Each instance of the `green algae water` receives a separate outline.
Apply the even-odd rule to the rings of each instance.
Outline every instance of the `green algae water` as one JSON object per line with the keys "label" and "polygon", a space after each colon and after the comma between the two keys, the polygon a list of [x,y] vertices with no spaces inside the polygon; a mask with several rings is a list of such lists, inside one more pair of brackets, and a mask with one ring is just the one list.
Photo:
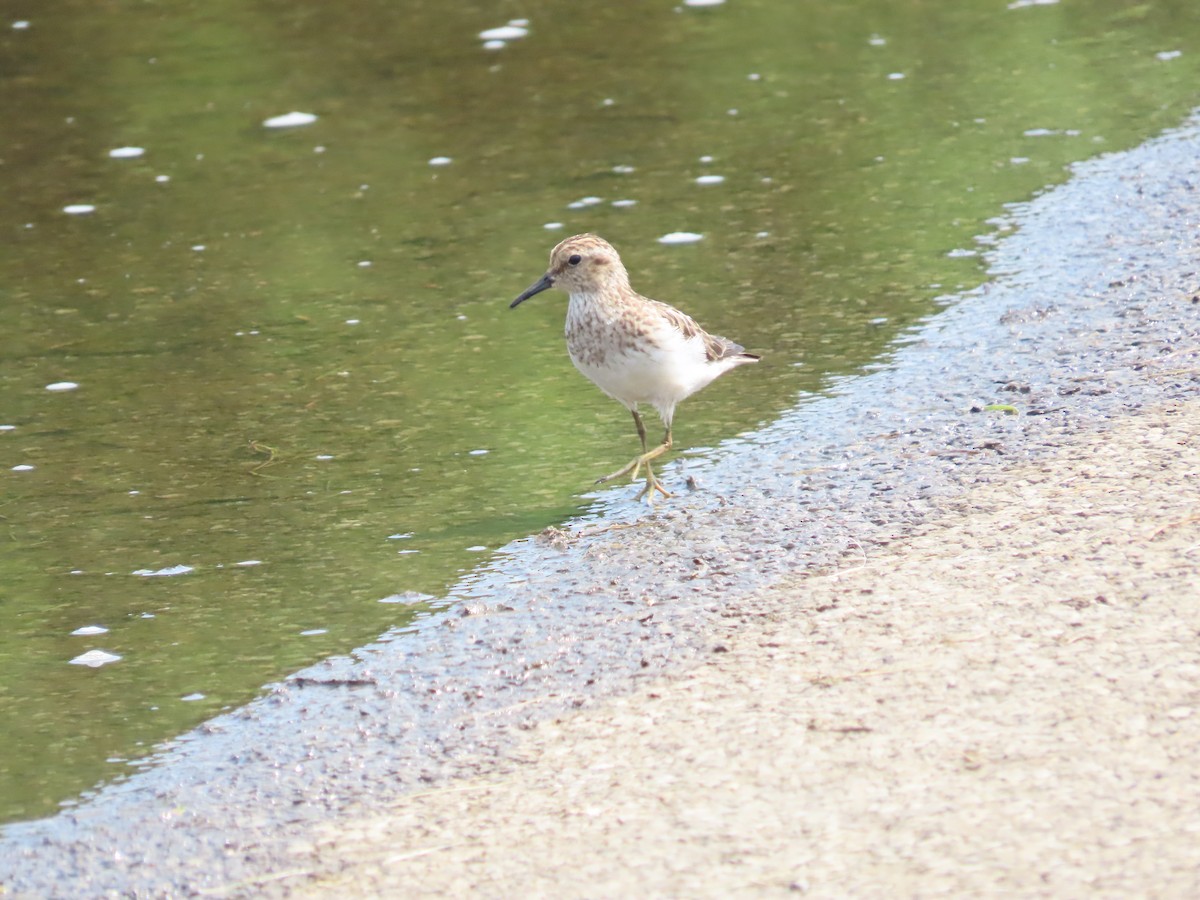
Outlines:
{"label": "green algae water", "polygon": [[[354,647],[406,622],[506,543],[587,509],[593,479],[627,462],[637,443],[626,413],[572,370],[561,339],[564,297],[547,293],[511,312],[507,302],[543,272],[549,247],[569,233],[595,230],[617,245],[640,292],[676,305],[766,359],[723,378],[679,409],[676,446],[695,451],[770,420],[804,395],[876,364],[907,327],[937,312],[939,298],[983,279],[979,253],[1004,230],[1003,207],[1065,177],[1069,162],[1139,143],[1200,105],[1200,21],[1187,3],[877,2],[830,4],[743,0],[702,7],[630,0],[587,9],[569,3],[295,2],[62,2],[0,22],[0,229],[0,818],[43,816],[97,783],[119,777],[155,746],[310,661]],[[701,235],[693,244],[660,243],[674,231]]]}

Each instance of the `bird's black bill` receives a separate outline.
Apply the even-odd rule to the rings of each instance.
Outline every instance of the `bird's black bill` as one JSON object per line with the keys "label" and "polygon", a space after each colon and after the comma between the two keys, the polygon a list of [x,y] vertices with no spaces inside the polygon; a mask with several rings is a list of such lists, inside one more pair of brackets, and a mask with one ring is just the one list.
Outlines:
{"label": "bird's black bill", "polygon": [[535,295],[552,287],[554,283],[553,277],[548,273],[538,281],[517,297],[510,305],[510,309],[515,307],[527,299]]}

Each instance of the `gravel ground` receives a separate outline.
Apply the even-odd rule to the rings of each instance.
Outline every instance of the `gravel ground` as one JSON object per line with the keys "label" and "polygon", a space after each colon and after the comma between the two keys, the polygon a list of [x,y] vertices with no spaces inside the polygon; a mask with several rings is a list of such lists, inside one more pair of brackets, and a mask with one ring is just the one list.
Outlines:
{"label": "gravel ground", "polygon": [[1148,410],[1105,433],[1080,435],[1040,462],[1005,468],[1004,477],[956,499],[937,520],[881,553],[855,554],[830,574],[802,576],[726,606],[703,665],[644,684],[638,692],[540,727],[523,739],[501,771],[409,797],[382,813],[348,817],[319,830],[314,850],[321,867],[305,870],[298,896],[479,895],[505,897],[737,896],[801,890],[816,896],[1198,896],[1200,889],[1200,620],[1196,571],[1200,561],[1200,503],[1179,488],[1200,475],[1200,401],[1187,401]]}
{"label": "gravel ground", "polygon": [[7,827],[0,836],[0,893],[37,897],[371,895],[719,895],[805,889],[820,895],[970,893],[1197,895],[1200,819],[1200,653],[1196,613],[1197,515],[1196,387],[1199,383],[1200,123],[1195,121],[1138,149],[1078,165],[1070,182],[1012,210],[1011,231],[989,256],[994,278],[900,341],[886,367],[839,383],[756,434],[667,469],[668,484],[692,476],[702,488],[647,512],[624,486],[601,494],[587,519],[511,547],[444,599],[449,609],[363,649],[300,672],[261,700],[186,735],[145,770],[53,818]]}

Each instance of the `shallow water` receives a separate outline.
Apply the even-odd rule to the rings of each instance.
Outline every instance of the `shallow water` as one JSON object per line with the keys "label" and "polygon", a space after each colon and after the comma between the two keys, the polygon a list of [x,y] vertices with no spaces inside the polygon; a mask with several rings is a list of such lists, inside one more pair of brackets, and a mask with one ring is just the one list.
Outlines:
{"label": "shallow water", "polygon": [[[5,181],[0,396],[0,513],[5,535],[0,570],[0,818],[32,817],[127,767],[153,745],[305,663],[356,646],[405,621],[496,547],[582,510],[592,478],[626,461],[635,441],[626,413],[572,371],[561,342],[562,295],[544,294],[510,313],[507,302],[542,272],[548,248],[565,234],[592,229],[615,241],[641,291],[677,305],[768,358],[692,398],[677,415],[676,442],[700,449],[770,420],[802,396],[875,364],[908,325],[937,311],[937,296],[979,280],[976,251],[999,227],[1003,206],[1061,178],[1065,162],[1136,143],[1197,104],[1195,46],[1200,26],[1188,9],[1106,2],[1036,6],[965,2],[944,10],[882,2],[833,9],[749,0],[701,8],[617,2],[578,16],[571,7],[539,2],[506,12],[419,2],[182,4],[165,12],[138,4],[68,4],[0,33]],[[528,32],[488,50],[482,32],[499,27]],[[68,664],[91,650],[121,657],[98,666]],[[306,124],[263,125],[294,110],[316,116]],[[663,235],[690,232],[700,241],[661,244]]]}

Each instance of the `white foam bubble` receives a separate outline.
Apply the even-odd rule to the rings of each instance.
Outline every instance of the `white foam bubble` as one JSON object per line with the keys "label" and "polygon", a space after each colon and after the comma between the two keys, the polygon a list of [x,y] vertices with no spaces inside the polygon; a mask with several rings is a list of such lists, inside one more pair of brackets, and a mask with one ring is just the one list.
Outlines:
{"label": "white foam bubble", "polygon": [[110,158],[121,159],[136,158],[144,155],[145,149],[141,147],[131,146],[126,146],[113,149],[109,153]]}
{"label": "white foam bubble", "polygon": [[73,636],[89,636],[107,633],[108,629],[102,626],[92,625],[94,626],[85,626],[78,628],[70,633]]}
{"label": "white foam bubble", "polygon": [[91,650],[70,660],[70,664],[79,665],[95,668],[120,660],[121,656],[101,650]]}
{"label": "white foam bubble", "polygon": [[131,574],[145,577],[169,577],[194,571],[194,567],[181,564],[162,568],[158,570],[141,569],[133,571]]}
{"label": "white foam bubble", "polygon": [[658,242],[664,244],[685,244],[697,242],[703,239],[703,235],[698,233],[688,232],[672,232],[658,238]]}
{"label": "white foam bubble", "polygon": [[528,35],[528,28],[518,25],[509,24],[504,26],[488,29],[479,33],[478,38],[484,41],[507,41],[520,39]]}
{"label": "white foam bubble", "polygon": [[44,389],[54,392],[62,392],[76,390],[79,386],[76,382],[64,381],[62,382],[57,382],[46,385]]}
{"label": "white foam bubble", "polygon": [[96,206],[92,204],[70,204],[62,208],[62,212],[72,215],[84,215],[89,214],[95,211]]}
{"label": "white foam bubble", "polygon": [[29,464],[19,464],[12,467],[11,471],[17,472],[32,471],[36,469],[36,466]]}
{"label": "white foam bubble", "polygon": [[704,175],[695,179],[695,182],[700,185],[711,185],[723,183],[726,177],[719,175]]}
{"label": "white foam bubble", "polygon": [[452,158],[447,156],[437,156],[432,158],[428,161],[428,165],[437,167],[449,165],[453,162]]}
{"label": "white foam bubble", "polygon": [[296,111],[293,111],[288,113],[272,117],[263,121],[263,126],[270,128],[285,128],[309,125],[316,121],[318,117],[314,114]]}

